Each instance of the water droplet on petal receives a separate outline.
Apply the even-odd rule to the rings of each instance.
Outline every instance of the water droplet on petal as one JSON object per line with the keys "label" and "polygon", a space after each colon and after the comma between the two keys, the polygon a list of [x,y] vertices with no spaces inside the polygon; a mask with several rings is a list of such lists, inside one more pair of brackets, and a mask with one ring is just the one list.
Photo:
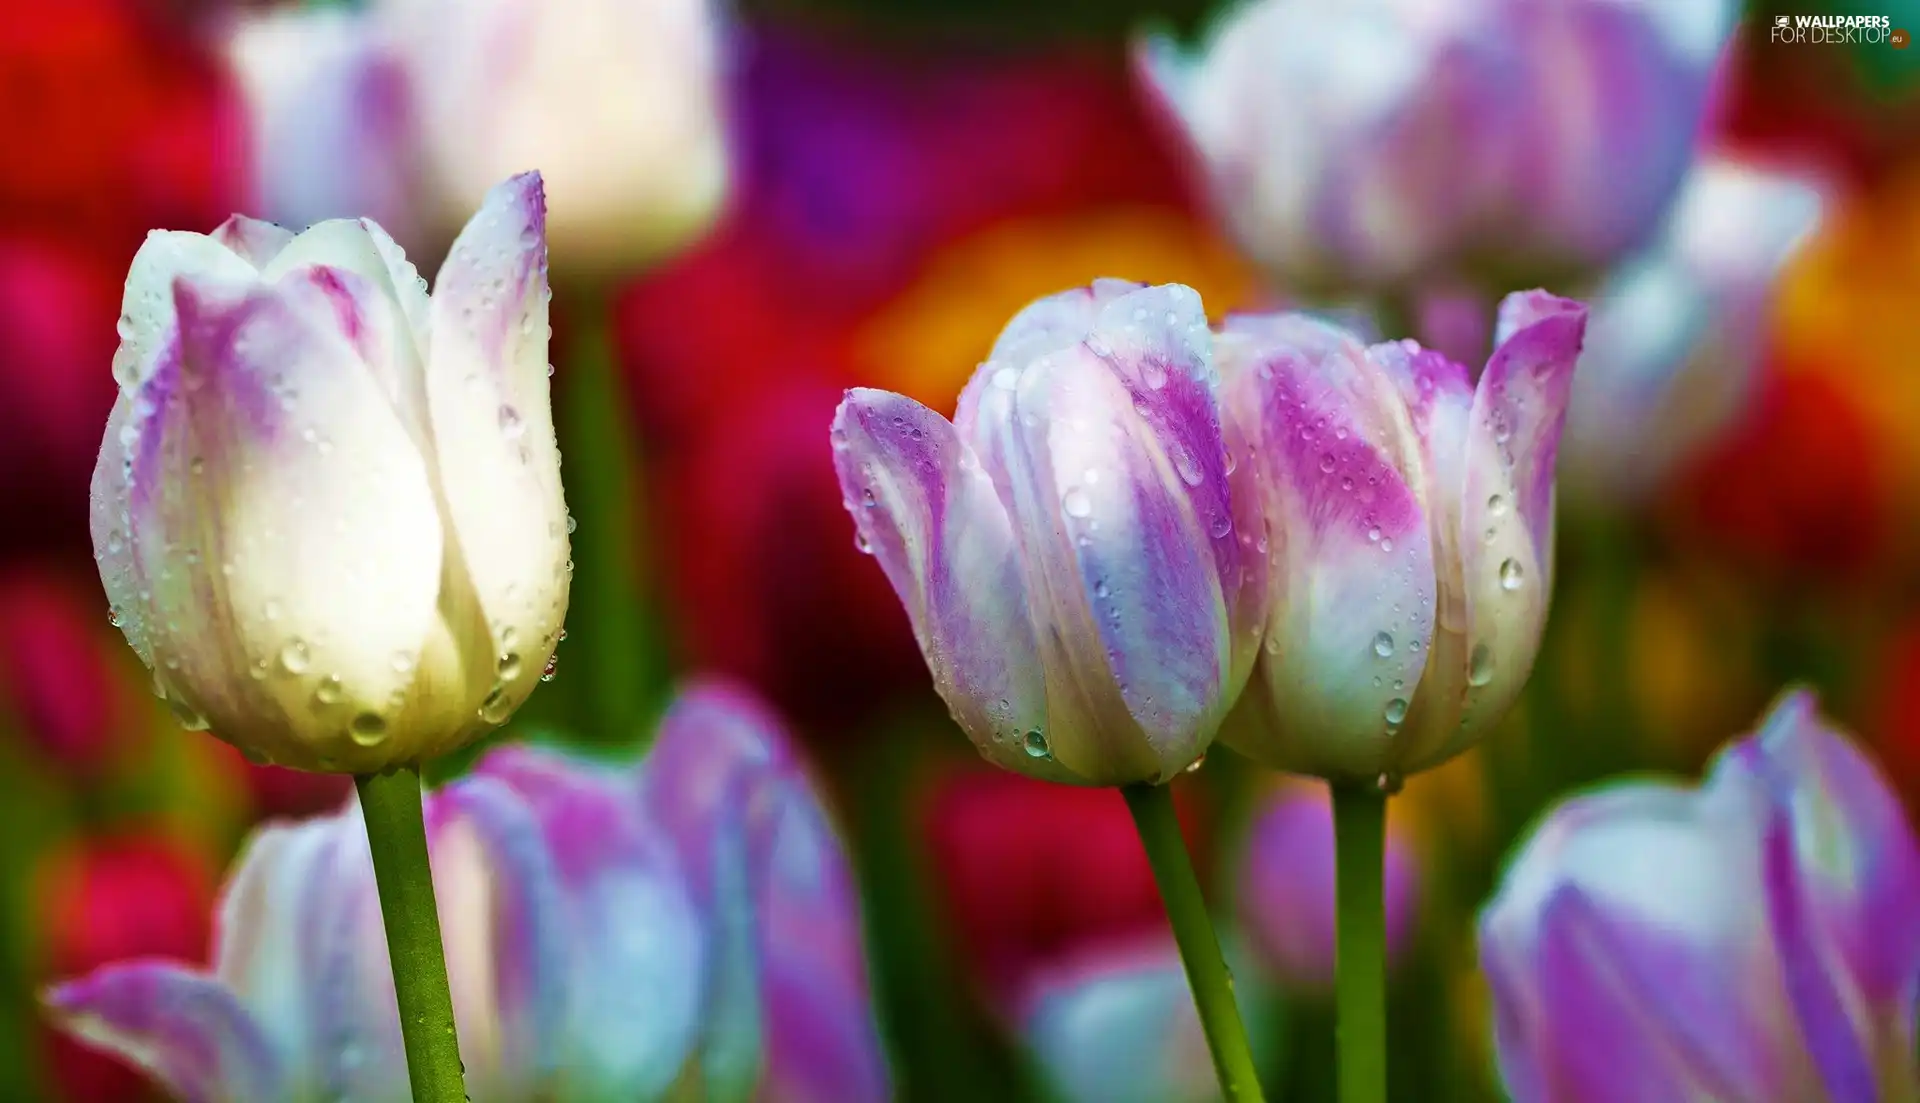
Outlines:
{"label": "water droplet on petal", "polygon": [[1518,590],[1523,582],[1524,574],[1523,569],[1516,559],[1508,558],[1502,562],[1499,568],[1499,579],[1501,587],[1510,592]]}
{"label": "water droplet on petal", "polygon": [[1198,772],[1204,766],[1207,756],[1203,753],[1192,762],[1184,768],[1184,773],[1191,774]]}
{"label": "water droplet on petal", "polygon": [[307,671],[310,660],[310,656],[307,644],[302,640],[296,637],[287,642],[282,648],[279,656],[280,664],[285,672],[297,675]]}
{"label": "water droplet on petal", "polygon": [[342,697],[342,682],[338,675],[328,675],[321,680],[314,693],[314,704],[317,710],[338,703]]}
{"label": "water droplet on petal", "polygon": [[1389,658],[1394,654],[1395,648],[1394,639],[1390,633],[1382,631],[1375,635],[1372,646],[1374,653],[1381,658]]}
{"label": "water droplet on petal", "polygon": [[348,732],[351,739],[357,744],[363,747],[375,747],[386,739],[388,732],[387,721],[377,713],[369,712],[362,712],[355,715],[349,723]]}
{"label": "water droplet on petal", "polygon": [[1487,503],[1488,512],[1491,516],[1498,517],[1503,515],[1507,510],[1507,501],[1504,496],[1496,493],[1490,496]]}
{"label": "water droplet on petal", "polygon": [[1086,518],[1092,513],[1093,505],[1090,496],[1082,489],[1078,487],[1071,487],[1063,494],[1062,505],[1065,512],[1068,516],[1079,518]]}
{"label": "water droplet on petal", "polygon": [[1026,753],[1029,757],[1040,759],[1049,757],[1050,751],[1045,735],[1039,728],[1028,730],[1023,739],[1023,746]]}
{"label": "water droplet on petal", "polygon": [[567,533],[572,534],[577,531],[577,521],[570,511],[567,515],[565,525]]}
{"label": "water droplet on petal", "polygon": [[123,626],[124,620],[122,613],[116,608],[110,607],[108,613],[108,619],[110,624],[114,627],[118,628]]}
{"label": "water droplet on petal", "polygon": [[1336,460],[1331,452],[1322,455],[1320,462],[1320,470],[1324,473],[1332,473],[1336,467]]}
{"label": "water droplet on petal", "polygon": [[1388,724],[1397,725],[1404,721],[1408,710],[1408,702],[1403,698],[1395,697],[1386,704],[1384,716]]}
{"label": "water droplet on petal", "polygon": [[511,707],[504,685],[496,685],[483,702],[478,711],[478,715],[484,722],[496,725],[504,723],[511,715]]}
{"label": "water droplet on petal", "polygon": [[1375,787],[1379,793],[1389,796],[1399,793],[1403,785],[1403,779],[1399,773],[1391,771],[1379,773],[1375,780]]}
{"label": "water droplet on petal", "polygon": [[1487,685],[1492,679],[1494,674],[1494,664],[1490,647],[1484,642],[1476,644],[1471,653],[1468,672],[1468,681],[1471,686],[1479,687]]}
{"label": "water droplet on petal", "polygon": [[504,653],[499,657],[497,665],[497,673],[499,678],[504,681],[510,681],[518,677],[521,671],[521,659],[517,652],[509,651]]}

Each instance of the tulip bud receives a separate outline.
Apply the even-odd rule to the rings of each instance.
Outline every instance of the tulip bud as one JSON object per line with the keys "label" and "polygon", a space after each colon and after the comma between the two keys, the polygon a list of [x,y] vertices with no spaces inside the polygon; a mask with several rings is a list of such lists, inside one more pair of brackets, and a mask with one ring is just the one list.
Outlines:
{"label": "tulip bud", "polygon": [[[1283,980],[1307,989],[1331,990],[1334,979],[1336,918],[1334,829],[1329,791],[1323,784],[1289,783],[1264,804],[1250,830],[1239,869],[1237,902],[1243,930],[1259,964]],[[1384,857],[1384,903],[1389,964],[1397,963],[1409,946],[1414,930],[1418,869],[1401,819],[1391,815]]]}
{"label": "tulip bud", "polygon": [[1344,780],[1396,777],[1434,766],[1467,748],[1507,711],[1530,672],[1547,609],[1552,563],[1555,453],[1585,322],[1583,306],[1539,292],[1512,294],[1501,305],[1493,354],[1476,386],[1465,367],[1406,340],[1367,347],[1338,327],[1298,313],[1230,318],[1217,342],[1239,497],[1258,504],[1259,550],[1267,555],[1269,605],[1259,665],[1222,738],[1236,749],[1274,768]]}
{"label": "tulip bud", "polygon": [[1215,28],[1197,57],[1186,58],[1167,40],[1147,41],[1141,54],[1147,86],[1161,98],[1198,156],[1224,219],[1246,250],[1292,287],[1367,292],[1460,273],[1536,277],[1602,268],[1654,232],[1691,158],[1693,140],[1705,114],[1711,66],[1731,23],[1725,0],[1492,0],[1483,3],[1419,4],[1398,0],[1263,0],[1234,9]]}
{"label": "tulip bud", "polygon": [[406,94],[405,73],[381,26],[361,11],[302,6],[240,12],[225,48],[238,82],[246,111],[253,164],[254,205],[267,219],[297,227],[335,218],[367,217],[380,225],[409,248],[420,242],[418,156]]}
{"label": "tulip bud", "polygon": [[1614,272],[1594,295],[1593,312],[1574,387],[1563,446],[1564,480],[1570,491],[1627,502],[1643,496],[1734,419],[1749,396],[1768,332],[1767,318],[1777,271],[1820,219],[1821,193],[1811,182],[1712,159],[1694,169],[1656,246]]}
{"label": "tulip bud", "polygon": [[91,535],[113,616],[186,727],[212,729],[257,759],[300,769],[362,773],[445,754],[507,719],[537,684],[565,616],[570,559],[548,393],[544,201],[537,173],[501,184],[455,243],[433,295],[380,227],[364,220],[323,223],[296,237],[276,226],[236,217],[213,235],[154,232],[130,269],[114,370],[121,387],[94,470]]}
{"label": "tulip bud", "polygon": [[1920,980],[1920,844],[1875,768],[1844,736],[1822,724],[1808,694],[1792,694],[1778,705],[1757,734],[1725,750],[1698,790],[1654,781],[1615,786],[1563,802],[1525,844],[1480,921],[1480,957],[1492,989],[1501,1072],[1516,1103],[1633,1103],[1657,1099],[1710,1099],[1755,1103],[1912,1098],[1920,1076],[1912,1048]]}
{"label": "tulip bud", "polygon": [[555,199],[549,237],[563,267],[619,271],[654,260],[691,240],[716,218],[729,171],[719,106],[722,35],[715,6],[704,0],[484,0],[377,0],[368,15],[388,29],[409,76],[410,106],[424,157],[427,192],[443,224],[450,225],[474,207],[496,179],[538,168]]}
{"label": "tulip bud", "polygon": [[1013,319],[963,392],[953,423],[902,395],[865,388],[849,391],[832,424],[836,464],[862,547],[871,549],[905,606],[937,687],[957,722],[990,761],[1045,779],[1098,786],[1168,780],[1202,755],[1252,665],[1259,579],[1245,564],[1229,490],[1209,331],[1199,298],[1190,288],[1105,281],[1036,301]]}

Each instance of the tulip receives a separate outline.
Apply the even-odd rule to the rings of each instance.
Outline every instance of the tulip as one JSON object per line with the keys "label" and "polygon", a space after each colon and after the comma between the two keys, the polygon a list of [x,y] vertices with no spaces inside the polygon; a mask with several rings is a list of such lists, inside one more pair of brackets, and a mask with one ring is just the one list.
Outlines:
{"label": "tulip", "polygon": [[706,1099],[776,1099],[788,1103],[876,1103],[889,1097],[884,1054],[872,1015],[857,893],[846,856],[776,717],[744,691],[721,681],[686,690],[666,716],[638,779],[639,800],[675,843],[696,900],[717,940],[707,980],[708,1027],[701,1050]]}
{"label": "tulip", "polygon": [[1088,944],[1037,975],[1026,995],[1021,1015],[1022,1033],[1055,1097],[1066,1103],[1211,1103],[1223,1097],[1213,1076],[1200,1024],[1179,958],[1170,940],[1156,939]]}
{"label": "tulip", "polygon": [[241,12],[226,40],[226,54],[238,81],[246,111],[252,158],[254,207],[270,220],[299,228],[333,218],[369,217],[410,248],[420,241],[419,170],[404,73],[399,57],[378,23],[357,10],[304,7]]}
{"label": "tulip", "polygon": [[1785,697],[1757,733],[1722,752],[1699,789],[1655,781],[1616,785],[1563,802],[1524,844],[1480,922],[1481,962],[1491,984],[1501,1071],[1516,1103],[1619,1103],[1710,1098],[1731,1103],[1920,1099],[1920,1071],[1914,1057],[1914,1010],[1920,982],[1920,844],[1871,762],[1842,734],[1822,723],[1809,694]]}
{"label": "tulip", "polygon": [[1190,288],[1106,281],[1039,300],[1015,316],[963,392],[953,423],[901,394],[861,388],[849,391],[832,424],[836,469],[862,544],[872,549],[908,613],[937,688],[961,727],[989,761],[1045,779],[1100,786],[1168,780],[1202,755],[1252,665],[1259,587],[1236,539],[1209,331],[1199,298]]}
{"label": "tulip", "polygon": [[[426,819],[468,1090],[477,1103],[657,1098],[679,1079],[697,1038],[700,976],[709,946],[669,843],[652,828],[621,782],[515,750],[429,797]],[[108,966],[47,994],[49,1009],[79,1038],[137,1063],[176,1096],[192,1100],[289,1100],[321,1097],[397,1103],[410,1097],[373,869],[359,809],[351,804],[329,818],[265,827],[253,837],[223,893],[213,971],[162,960],[134,960]]]}
{"label": "tulip", "polygon": [[26,741],[78,779],[93,780],[111,761],[125,717],[114,668],[109,664],[107,646],[94,604],[59,576],[15,568],[0,576],[0,711],[11,713]]}
{"label": "tulip", "polygon": [[420,142],[429,208],[425,216],[451,227],[504,175],[538,168],[555,197],[549,238],[563,267],[618,271],[652,261],[697,237],[717,215],[729,172],[718,88],[723,46],[718,14],[707,0],[492,0],[478,5],[462,0],[378,0],[368,14],[385,29],[407,72],[411,111]]}
{"label": "tulip", "polygon": [[1140,52],[1144,77],[1195,153],[1220,213],[1245,250],[1291,287],[1330,292],[1392,291],[1435,278],[1478,275],[1485,282],[1598,271],[1654,233],[1691,159],[1693,140],[1706,112],[1710,71],[1732,17],[1725,0],[1508,0],[1443,6],[1394,0],[1262,0],[1235,9],[1215,27],[1196,57],[1183,57],[1168,40],[1147,41]]}
{"label": "tulip", "polygon": [[537,684],[567,610],[568,539],[548,397],[544,199],[537,173],[497,187],[453,247],[432,297],[387,234],[368,221],[325,222],[296,237],[273,225],[235,217],[213,235],[154,233],[130,270],[115,375],[121,385],[93,477],[92,536],[112,615],[187,728],[211,728],[258,759],[299,769],[367,773],[444,754],[506,720]]}
{"label": "tulip", "polygon": [[1611,274],[1594,296],[1593,313],[1573,392],[1563,444],[1565,480],[1573,489],[1611,500],[1639,500],[1731,422],[1749,396],[1760,365],[1776,273],[1819,220],[1822,193],[1811,181],[1711,159],[1694,169],[1656,246]]}
{"label": "tulip", "polygon": [[1539,291],[1509,295],[1500,308],[1494,352],[1476,386],[1466,368],[1409,341],[1367,347],[1339,327],[1297,313],[1229,319],[1217,343],[1239,486],[1262,515],[1248,527],[1267,559],[1270,600],[1258,668],[1221,739],[1274,768],[1344,780],[1393,778],[1435,766],[1470,746],[1507,711],[1532,668],[1551,591],[1555,453],[1586,318],[1583,306]]}
{"label": "tulip", "polygon": [[[1237,904],[1242,927],[1257,964],[1285,982],[1307,989],[1330,991],[1334,981],[1336,919],[1334,825],[1326,787],[1289,783],[1265,802],[1251,826],[1239,865]],[[1384,893],[1388,958],[1390,966],[1408,950],[1413,935],[1419,872],[1409,839],[1396,818],[1389,827],[1384,858]]]}

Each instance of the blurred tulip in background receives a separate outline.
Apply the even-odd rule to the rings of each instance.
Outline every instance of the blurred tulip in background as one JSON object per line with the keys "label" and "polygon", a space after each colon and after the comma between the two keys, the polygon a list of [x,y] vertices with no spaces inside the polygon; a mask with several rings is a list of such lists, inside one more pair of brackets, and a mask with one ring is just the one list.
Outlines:
{"label": "blurred tulip in background", "polygon": [[1495,349],[1476,385],[1465,367],[1407,341],[1365,347],[1348,331],[1303,314],[1230,318],[1218,344],[1239,489],[1257,504],[1242,528],[1266,543],[1269,600],[1258,668],[1222,740],[1265,765],[1342,780],[1394,779],[1437,765],[1468,747],[1505,714],[1531,672],[1551,594],[1555,456],[1587,315],[1582,305],[1541,292],[1508,295],[1499,313]]}
{"label": "blurred tulip in background", "polygon": [[93,538],[113,616],[188,729],[209,727],[266,762],[326,772],[365,772],[454,750],[507,719],[536,685],[565,618],[570,558],[548,393],[545,203],[537,173],[499,184],[452,249],[432,298],[390,237],[366,220],[322,223],[301,235],[236,216],[213,235],[155,233],[132,263],[115,375],[123,389],[109,420],[94,481]]}
{"label": "blurred tulip in background", "polygon": [[1496,0],[1451,4],[1398,0],[1262,0],[1230,9],[1191,55],[1163,37],[1142,43],[1142,74],[1192,148],[1221,217],[1245,250],[1286,287],[1319,293],[1400,293],[1457,277],[1490,289],[1595,273],[1642,245],[1653,235],[1686,170],[1707,107],[1710,75],[1733,14],[1728,0]]}
{"label": "blurred tulip in background", "polygon": [[1811,696],[1797,692],[1778,704],[1756,734],[1725,749],[1698,790],[1661,782],[1628,782],[1571,799],[1557,807],[1520,850],[1480,923],[1481,963],[1492,986],[1502,1073],[1517,1102],[1620,1103],[1709,1096],[1735,1103],[1776,1103],[1815,1098],[1911,1100],[1920,1087],[1914,1052],[1915,1002],[1920,990],[1920,848],[1899,804],[1866,755],[1820,720]]}
{"label": "blurred tulip in background", "polygon": [[1723,159],[1707,159],[1695,165],[1654,248],[1614,270],[1593,296],[1593,312],[1573,389],[1562,447],[1563,485],[1582,496],[1629,504],[1640,502],[1738,416],[1749,397],[1769,343],[1772,293],[1782,265],[1818,223],[1822,191],[1811,181]]}
{"label": "blurred tulip in background", "polygon": [[[469,1086],[477,1101],[657,1098],[677,1085],[716,1089],[742,1070],[768,1099],[827,1100],[884,1099],[884,1070],[859,967],[859,919],[839,848],[802,776],[769,769],[786,762],[780,734],[757,705],[725,691],[705,690],[682,702],[668,753],[636,769],[608,770],[521,748],[499,750],[428,800],[429,835]],[[358,807],[351,804],[332,816],[258,832],[224,891],[214,972],[158,959],[114,963],[51,991],[48,1003],[77,1036],[136,1062],[186,1098],[283,1099],[321,1091],[372,1101],[405,1098],[406,1083],[377,899]],[[723,1068],[702,1038],[736,1036],[745,1023],[747,1046],[726,1055],[744,1067]],[[744,980],[745,1002],[714,981]],[[688,848],[701,840],[730,840],[699,856]],[[745,944],[732,937],[742,922],[756,929]]]}
{"label": "blurred tulip in background", "polygon": [[[1335,940],[1335,885],[1333,817],[1326,787],[1288,781],[1262,802],[1242,846],[1235,885],[1238,914],[1244,936],[1257,963],[1288,984],[1311,990],[1332,990]],[[1389,965],[1396,965],[1408,950],[1417,917],[1419,870],[1402,818],[1392,815],[1385,858],[1384,890]]]}
{"label": "blurred tulip in background", "polygon": [[1251,668],[1260,609],[1259,575],[1246,567],[1251,545],[1236,539],[1209,330],[1197,293],[1176,284],[1153,288],[1109,279],[1036,301],[1012,320],[965,390],[952,423],[903,395],[861,388],[849,392],[832,425],[836,464],[863,545],[870,547],[907,609],[937,687],[959,723],[989,761],[1051,780],[1111,785],[1172,778],[1202,755]]}

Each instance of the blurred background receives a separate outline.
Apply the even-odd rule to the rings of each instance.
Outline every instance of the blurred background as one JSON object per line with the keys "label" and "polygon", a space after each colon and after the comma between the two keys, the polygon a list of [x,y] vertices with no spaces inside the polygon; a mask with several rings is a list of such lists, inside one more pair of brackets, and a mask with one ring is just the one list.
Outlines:
{"label": "blurred background", "polygon": [[[577,558],[572,616],[550,680],[502,735],[637,755],[675,682],[692,672],[727,672],[762,690],[802,732],[860,866],[880,1009],[904,1100],[1206,1098],[1208,1069],[1196,1036],[1161,1042],[1183,999],[1148,870],[1115,794],[1053,788],[985,768],[938,705],[897,599],[855,542],[831,465],[825,427],[844,387],[886,386],[947,412],[1002,325],[1027,300],[1104,276],[1194,285],[1212,312],[1315,301],[1259,257],[1196,146],[1143,74],[1142,28],[1191,43],[1213,13],[1201,0],[750,0],[723,12],[689,0],[284,6],[194,0],[4,0],[0,29],[0,1098],[75,1101],[144,1099],[133,1073],[56,1036],[38,1016],[41,985],[137,954],[204,959],[222,871],[252,823],[333,808],[350,782],[248,764],[225,743],[177,727],[108,617],[87,534],[86,489],[109,406],[121,280],[148,228],[210,230],[234,210],[289,223],[366,213],[382,221],[428,272],[485,184],[525,167],[548,173],[554,224],[556,404]],[[1605,336],[1583,373],[1562,462],[1558,564],[1548,637],[1523,703],[1485,746],[1411,783],[1394,807],[1394,1084],[1421,1101],[1498,1099],[1470,932],[1513,840],[1555,795],[1620,771],[1694,771],[1789,682],[1807,683],[1866,741],[1911,801],[1920,793],[1920,313],[1920,50],[1769,42],[1776,15],[1875,14],[1920,29],[1920,4],[1755,4],[1714,61],[1702,127],[1685,132],[1689,158],[1788,168],[1817,183],[1818,211],[1716,297],[1659,282],[1674,266],[1693,279],[1690,221],[1733,209],[1674,195],[1660,233],[1553,287],[1608,302]],[[1331,1099],[1325,805],[1218,749],[1177,788],[1201,870],[1220,912],[1274,1096]],[[1484,354],[1487,302],[1469,296],[1449,329],[1445,294],[1407,303],[1390,317],[1474,365]],[[1627,155],[1577,205],[1610,210],[1638,168]],[[1726,214],[1715,241],[1761,237],[1759,222]]]}

